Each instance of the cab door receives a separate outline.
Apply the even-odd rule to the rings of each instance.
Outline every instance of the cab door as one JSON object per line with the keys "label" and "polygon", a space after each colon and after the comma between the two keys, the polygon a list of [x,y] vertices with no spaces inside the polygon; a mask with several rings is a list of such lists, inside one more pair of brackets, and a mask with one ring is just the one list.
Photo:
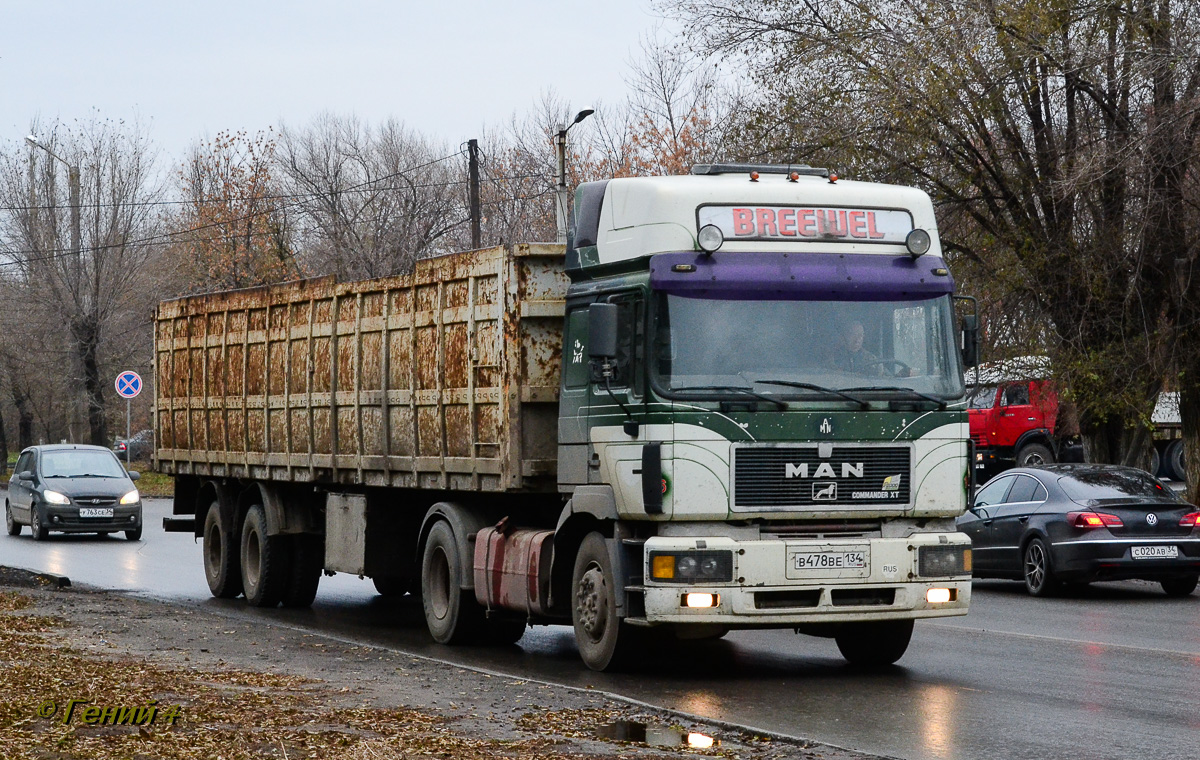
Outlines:
{"label": "cab door", "polygon": [[1039,411],[1031,404],[1030,391],[1030,382],[1006,384],[1003,389],[996,427],[996,445],[1008,447],[1014,446],[1024,432],[1041,426],[1039,422]]}

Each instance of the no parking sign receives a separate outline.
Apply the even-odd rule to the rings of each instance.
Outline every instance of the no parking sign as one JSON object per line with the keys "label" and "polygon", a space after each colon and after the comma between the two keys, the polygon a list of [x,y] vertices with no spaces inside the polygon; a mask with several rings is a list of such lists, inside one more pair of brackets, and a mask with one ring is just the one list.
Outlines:
{"label": "no parking sign", "polygon": [[131,399],[139,395],[142,388],[142,379],[136,372],[130,371],[126,371],[119,374],[116,379],[115,384],[116,390],[119,395],[127,399]]}

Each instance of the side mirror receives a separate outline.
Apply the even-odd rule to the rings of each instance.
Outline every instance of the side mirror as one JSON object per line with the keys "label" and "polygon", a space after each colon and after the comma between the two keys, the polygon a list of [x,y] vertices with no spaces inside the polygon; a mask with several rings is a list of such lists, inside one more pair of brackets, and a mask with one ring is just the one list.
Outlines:
{"label": "side mirror", "polygon": [[961,327],[962,331],[962,356],[965,367],[976,367],[979,363],[979,346],[978,315],[970,314],[962,317]]}
{"label": "side mirror", "polygon": [[128,471],[127,475],[131,481],[136,481],[140,479],[140,472],[136,471]]}
{"label": "side mirror", "polygon": [[617,356],[618,331],[617,326],[618,308],[615,304],[605,303],[594,303],[589,306],[589,339],[588,343],[589,359],[613,359]]}
{"label": "side mirror", "polygon": [[17,473],[16,477],[20,480],[33,480],[34,476],[33,472],[28,470]]}

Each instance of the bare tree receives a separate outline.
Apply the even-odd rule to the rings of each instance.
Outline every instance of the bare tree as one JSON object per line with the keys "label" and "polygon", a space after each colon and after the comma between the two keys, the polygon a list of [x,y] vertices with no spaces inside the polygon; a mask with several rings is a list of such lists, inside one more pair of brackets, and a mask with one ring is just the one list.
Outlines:
{"label": "bare tree", "polygon": [[[60,363],[59,371],[75,377],[86,414],[88,442],[99,445],[109,444],[105,405],[107,382],[106,332],[127,306],[129,294],[137,290],[145,268],[157,253],[155,234],[159,231],[158,201],[163,187],[155,172],[155,155],[145,131],[137,125],[94,118],[74,125],[33,123],[31,129],[46,150],[31,145],[11,147],[0,153],[0,224],[0,260],[11,285],[22,290],[25,305],[40,301],[50,306],[73,361]],[[78,173],[78,197],[73,199],[69,182],[71,169]],[[28,357],[23,352],[12,355],[21,362]]]}

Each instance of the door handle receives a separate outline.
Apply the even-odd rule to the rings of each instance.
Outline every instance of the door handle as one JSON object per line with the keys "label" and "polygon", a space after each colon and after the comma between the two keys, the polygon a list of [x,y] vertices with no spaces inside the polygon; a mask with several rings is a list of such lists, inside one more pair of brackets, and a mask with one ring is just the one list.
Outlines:
{"label": "door handle", "polygon": [[1033,416],[1027,418],[1027,421],[1034,421],[1035,419],[1035,417],[1031,417]]}
{"label": "door handle", "polygon": [[1021,524],[1025,524],[1029,521],[1029,516],[1022,516],[1018,518],[1018,520]]}
{"label": "door handle", "polygon": [[988,519],[983,521],[984,526],[990,526],[995,521],[992,519]]}

